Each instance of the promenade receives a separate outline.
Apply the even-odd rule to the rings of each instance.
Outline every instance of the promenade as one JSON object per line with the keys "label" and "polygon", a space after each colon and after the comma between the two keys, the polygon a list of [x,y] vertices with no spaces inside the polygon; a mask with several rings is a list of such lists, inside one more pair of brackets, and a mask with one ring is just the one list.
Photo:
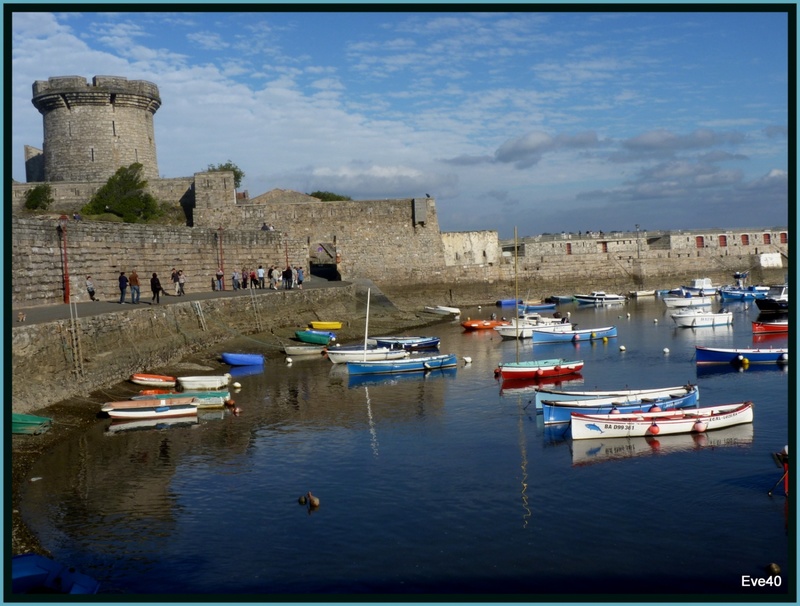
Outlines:
{"label": "promenade", "polygon": [[[78,317],[87,317],[133,310],[151,306],[152,292],[142,287],[139,304],[131,304],[130,288],[126,293],[125,304],[119,304],[119,290],[109,295],[104,293],[96,295],[99,300],[94,302],[88,299],[88,293],[83,289],[76,297],[74,292],[72,305],[62,304],[13,309],[9,316],[12,327],[24,324],[36,324],[71,319],[71,306],[73,316],[76,312]],[[162,293],[159,305],[152,305],[153,308],[191,301],[202,301],[222,298],[275,296],[284,292],[295,292],[296,288],[291,290],[249,289],[214,291],[187,292],[182,296]],[[352,282],[331,281],[315,276],[310,280],[304,282],[302,290],[313,290],[326,288],[348,287]],[[20,312],[26,317],[23,322],[18,321]]]}

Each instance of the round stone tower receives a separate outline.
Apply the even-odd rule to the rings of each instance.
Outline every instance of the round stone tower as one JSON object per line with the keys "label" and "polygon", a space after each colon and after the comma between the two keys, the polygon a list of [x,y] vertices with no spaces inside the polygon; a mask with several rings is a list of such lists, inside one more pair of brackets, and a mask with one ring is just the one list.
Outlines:
{"label": "round stone tower", "polygon": [[142,164],[144,179],[159,179],[153,117],[161,104],[158,87],[150,82],[113,76],[95,76],[90,85],[83,76],[50,77],[47,81],[36,81],[33,85],[33,104],[43,116],[44,143],[43,147],[44,181],[105,181],[121,167],[137,163]]}

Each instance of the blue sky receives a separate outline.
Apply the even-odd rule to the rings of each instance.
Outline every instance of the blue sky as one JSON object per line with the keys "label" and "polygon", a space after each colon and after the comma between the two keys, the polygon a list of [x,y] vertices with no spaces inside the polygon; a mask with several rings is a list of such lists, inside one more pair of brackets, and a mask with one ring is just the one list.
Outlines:
{"label": "blue sky", "polygon": [[176,12],[16,13],[11,17],[12,179],[25,181],[23,146],[42,146],[42,118],[30,102],[32,82],[54,76],[118,75],[157,84],[163,104],[154,117],[160,175],[179,178],[230,159],[246,173],[242,187],[253,197],[278,187],[308,193],[320,189],[363,199],[435,196],[442,231],[497,230],[502,238],[551,232],[596,230],[673,229],[704,227],[768,227],[788,224],[789,86],[787,15],[781,13],[525,12],[468,12],[460,4],[458,12],[394,12],[311,13],[289,12]]}

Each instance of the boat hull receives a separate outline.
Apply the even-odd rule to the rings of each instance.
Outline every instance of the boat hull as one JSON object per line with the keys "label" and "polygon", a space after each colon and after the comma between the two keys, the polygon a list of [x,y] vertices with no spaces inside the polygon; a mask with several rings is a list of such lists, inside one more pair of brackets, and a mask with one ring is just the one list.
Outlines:
{"label": "boat hull", "polygon": [[100,586],[98,581],[87,575],[77,572],[74,568],[61,564],[37,554],[30,553],[14,556],[11,563],[12,579],[10,591],[14,594],[44,594],[48,593],[59,594],[96,594]]}
{"label": "boat hull", "polygon": [[377,348],[370,348],[358,350],[356,349],[341,351],[334,349],[327,349],[326,356],[333,364],[340,364],[350,362],[386,360],[398,360],[403,359],[409,356],[409,352],[402,349],[395,349],[383,347]]}
{"label": "boat hull", "polygon": [[465,320],[461,324],[465,331],[486,330],[492,330],[498,327],[511,326],[510,322],[503,320]]}
{"label": "boat hull", "polygon": [[418,351],[432,349],[438,349],[440,344],[440,339],[436,337],[413,336],[415,337],[375,337],[368,340],[379,347],[400,348],[410,351]]}
{"label": "boat hull", "polygon": [[313,321],[308,324],[312,329],[325,331],[338,330],[342,328],[343,324],[339,321]]}
{"label": "boat hull", "polygon": [[687,297],[664,297],[662,300],[668,308],[699,307],[709,306],[713,303],[714,297],[710,296],[695,296]]}
{"label": "boat hull", "polygon": [[558,402],[563,401],[596,400],[606,398],[612,398],[616,401],[631,402],[636,402],[646,399],[668,398],[674,396],[679,396],[696,391],[696,401],[699,400],[699,387],[692,385],[685,385],[660,388],[652,388],[621,390],[607,390],[603,391],[597,390],[587,391],[565,390],[559,390],[544,388],[537,390],[534,398],[537,409],[541,409],[543,400]]}
{"label": "boat hull", "polygon": [[535,329],[532,332],[532,339],[534,344],[539,343],[543,343],[579,341],[587,341],[608,338],[612,338],[617,336],[617,330],[616,326],[560,332],[556,331]]}
{"label": "boat hull", "polygon": [[246,353],[237,353],[223,352],[221,355],[222,362],[232,366],[243,366],[264,365],[264,357],[262,354]]}
{"label": "boat hull", "polygon": [[768,322],[760,322],[756,321],[752,322],[752,332],[755,334],[771,334],[788,333],[789,329],[788,320],[784,321]]}
{"label": "boat hull", "polygon": [[537,360],[531,361],[500,364],[494,374],[505,379],[530,379],[563,376],[579,372],[584,367],[584,362],[581,360],[570,361],[562,359],[550,359],[546,360]]}
{"label": "boat hull", "polygon": [[325,343],[320,345],[302,345],[292,346],[290,345],[284,346],[284,353],[287,355],[292,355],[296,356],[303,355],[321,355],[326,349]]}
{"label": "boat hull", "polygon": [[520,325],[518,329],[515,325],[494,328],[503,339],[529,339],[533,337],[533,332],[536,330],[543,332],[568,332],[573,330],[573,325],[570,323],[562,323],[564,324],[534,325],[530,326]]}
{"label": "boat hull", "polygon": [[624,415],[588,415],[574,412],[571,416],[570,429],[573,440],[587,439],[600,437],[607,438],[623,438],[695,433],[700,433],[746,423],[753,423],[753,403],[748,401],[743,403],[675,411],[665,414],[650,415],[646,414],[632,416]]}
{"label": "boat hull", "polygon": [[12,413],[12,434],[38,435],[47,431],[52,425],[52,419],[47,417],[17,413]]}
{"label": "boat hull", "polygon": [[174,387],[176,384],[176,377],[163,375],[158,375],[142,373],[136,373],[130,376],[130,381],[136,384],[151,387]]}
{"label": "boat hull", "polygon": [[733,320],[733,312],[709,313],[699,313],[688,311],[676,313],[671,316],[673,320],[678,327],[695,328],[732,325]]}
{"label": "boat hull", "polygon": [[169,399],[192,398],[198,400],[198,407],[202,408],[211,406],[215,406],[217,401],[221,405],[231,400],[231,396],[230,391],[226,390],[220,391],[212,391],[214,390],[202,391],[186,391],[163,394],[158,394],[157,398],[146,394],[134,396],[130,400],[154,400]]}
{"label": "boat hull", "polygon": [[214,390],[227,387],[229,382],[232,377],[228,372],[223,375],[195,376],[178,377],[177,380],[183,390]]}
{"label": "boat hull", "polygon": [[155,407],[115,408],[108,410],[107,413],[112,419],[146,419],[169,418],[196,415],[198,408],[197,403],[181,404],[173,404],[168,401],[167,405]]}
{"label": "boat hull", "polygon": [[311,330],[305,330],[303,331],[296,331],[295,335],[300,341],[305,343],[326,345],[335,340],[335,334],[331,332],[326,332]]}
{"label": "boat hull", "polygon": [[458,366],[456,354],[443,354],[434,356],[424,356],[399,360],[384,360],[361,362],[347,362],[348,372],[353,375],[394,373],[411,372],[422,372]]}
{"label": "boat hull", "polygon": [[788,363],[788,348],[742,348],[736,349],[716,348],[696,346],[696,364],[724,364],[745,365],[755,363]]}

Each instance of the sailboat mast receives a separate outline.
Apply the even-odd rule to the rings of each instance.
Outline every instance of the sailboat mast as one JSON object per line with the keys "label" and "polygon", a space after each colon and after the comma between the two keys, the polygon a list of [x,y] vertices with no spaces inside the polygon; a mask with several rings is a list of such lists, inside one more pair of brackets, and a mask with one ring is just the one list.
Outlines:
{"label": "sailboat mast", "polygon": [[519,326],[520,322],[519,315],[519,309],[518,266],[518,255],[517,232],[517,228],[515,225],[514,232],[514,262],[515,284],[514,320],[515,324],[516,341],[516,362],[519,363],[519,344],[520,340],[519,335]]}
{"label": "sailboat mast", "polygon": [[364,354],[363,356],[365,362],[366,360],[367,345],[368,335],[369,320],[370,298],[371,288],[368,288],[367,300],[366,317],[365,326],[364,349]]}

